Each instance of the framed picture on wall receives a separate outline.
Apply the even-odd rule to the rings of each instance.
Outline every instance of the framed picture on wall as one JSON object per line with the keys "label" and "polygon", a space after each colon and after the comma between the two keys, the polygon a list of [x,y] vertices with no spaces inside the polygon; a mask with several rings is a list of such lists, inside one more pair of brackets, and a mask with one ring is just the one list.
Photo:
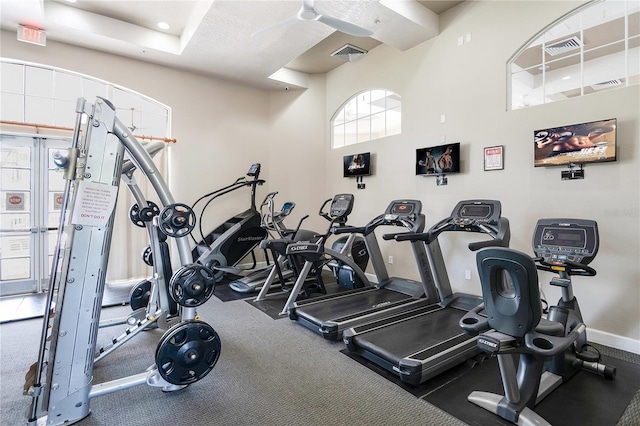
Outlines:
{"label": "framed picture on wall", "polygon": [[498,146],[486,147],[484,149],[484,170],[487,171],[496,170],[500,170],[504,169],[504,148],[503,144]]}

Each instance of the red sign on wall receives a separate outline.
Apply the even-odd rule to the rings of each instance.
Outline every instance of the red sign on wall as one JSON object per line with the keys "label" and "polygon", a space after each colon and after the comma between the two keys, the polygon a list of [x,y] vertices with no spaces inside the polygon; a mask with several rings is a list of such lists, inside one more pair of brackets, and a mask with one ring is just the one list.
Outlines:
{"label": "red sign on wall", "polygon": [[35,44],[42,46],[46,46],[46,32],[41,29],[20,25],[19,24],[17,32],[17,40],[25,42]]}

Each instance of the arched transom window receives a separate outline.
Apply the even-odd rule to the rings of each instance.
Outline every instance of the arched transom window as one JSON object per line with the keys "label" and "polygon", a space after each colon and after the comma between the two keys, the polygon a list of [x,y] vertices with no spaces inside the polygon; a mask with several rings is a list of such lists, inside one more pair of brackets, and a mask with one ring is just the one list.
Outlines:
{"label": "arched transom window", "polygon": [[401,133],[401,97],[392,91],[381,89],[374,89],[361,92],[352,97],[339,108],[331,120],[332,148],[336,148],[381,138]]}
{"label": "arched transom window", "polygon": [[543,104],[640,83],[640,1],[605,0],[597,2],[590,2],[559,19],[536,35],[508,61],[508,108],[516,109]]}

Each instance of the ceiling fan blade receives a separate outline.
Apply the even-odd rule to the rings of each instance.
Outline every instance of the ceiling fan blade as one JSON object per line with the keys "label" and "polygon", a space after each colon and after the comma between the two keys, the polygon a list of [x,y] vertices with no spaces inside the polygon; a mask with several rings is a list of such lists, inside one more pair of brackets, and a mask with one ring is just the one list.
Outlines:
{"label": "ceiling fan blade", "polygon": [[296,16],[294,16],[271,26],[269,27],[264,28],[255,32],[251,34],[251,37],[278,29],[290,25],[299,20]]}
{"label": "ceiling fan blade", "polygon": [[374,33],[369,30],[351,23],[343,21],[339,19],[324,15],[319,15],[317,19],[318,21],[336,29],[337,30],[347,34],[359,37],[366,37],[370,36]]}

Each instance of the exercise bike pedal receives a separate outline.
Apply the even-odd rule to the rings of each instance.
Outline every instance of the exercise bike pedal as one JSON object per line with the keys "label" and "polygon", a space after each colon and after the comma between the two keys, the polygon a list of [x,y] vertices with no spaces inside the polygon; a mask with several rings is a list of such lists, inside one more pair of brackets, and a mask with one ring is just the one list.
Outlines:
{"label": "exercise bike pedal", "polygon": [[601,356],[598,352],[588,347],[585,347],[579,352],[576,351],[576,357],[580,360],[586,362],[591,362],[595,363],[600,361]]}

